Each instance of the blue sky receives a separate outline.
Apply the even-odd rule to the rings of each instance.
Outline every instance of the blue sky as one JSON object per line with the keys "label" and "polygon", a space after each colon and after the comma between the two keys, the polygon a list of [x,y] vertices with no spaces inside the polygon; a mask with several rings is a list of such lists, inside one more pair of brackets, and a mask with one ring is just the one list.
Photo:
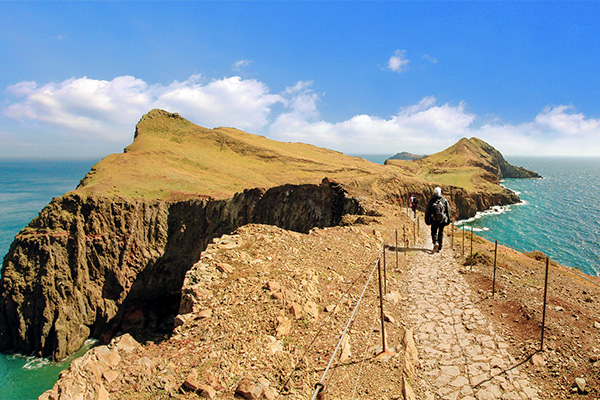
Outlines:
{"label": "blue sky", "polygon": [[164,108],[205,127],[230,126],[283,141],[304,142],[353,154],[393,154],[402,150],[426,155],[446,148],[462,137],[480,136],[506,155],[600,155],[600,3],[579,1],[469,2],[402,1],[210,2],[10,2],[0,2],[0,157],[99,157],[120,151],[132,141],[136,122],[152,108]]}

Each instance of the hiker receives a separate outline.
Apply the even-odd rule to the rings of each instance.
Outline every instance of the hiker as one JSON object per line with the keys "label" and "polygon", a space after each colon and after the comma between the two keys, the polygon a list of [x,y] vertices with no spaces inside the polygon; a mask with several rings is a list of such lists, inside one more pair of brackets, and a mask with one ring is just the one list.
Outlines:
{"label": "hiker", "polygon": [[413,211],[413,215],[416,219],[416,212],[418,204],[418,199],[415,194],[412,194],[410,198],[409,199],[409,205],[410,207]]}
{"label": "hiker", "polygon": [[433,252],[441,251],[443,243],[443,228],[450,223],[450,207],[448,202],[442,195],[440,187],[435,187],[434,194],[429,201],[425,211],[425,222],[427,225],[431,225],[431,233],[433,245]]}

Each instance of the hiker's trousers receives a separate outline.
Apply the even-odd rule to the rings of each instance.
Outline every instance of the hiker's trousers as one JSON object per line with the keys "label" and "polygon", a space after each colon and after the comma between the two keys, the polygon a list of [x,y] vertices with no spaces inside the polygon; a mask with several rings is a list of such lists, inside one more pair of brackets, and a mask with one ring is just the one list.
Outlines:
{"label": "hiker's trousers", "polygon": [[444,224],[440,224],[438,223],[432,222],[431,227],[431,234],[433,245],[439,244],[438,245],[440,250],[441,250],[443,242],[443,230],[445,226]]}

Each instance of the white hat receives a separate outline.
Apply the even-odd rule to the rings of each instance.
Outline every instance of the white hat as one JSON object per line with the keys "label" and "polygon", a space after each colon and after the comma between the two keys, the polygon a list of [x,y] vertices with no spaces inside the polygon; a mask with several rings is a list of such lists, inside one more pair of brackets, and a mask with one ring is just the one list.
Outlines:
{"label": "white hat", "polygon": [[436,187],[434,190],[434,192],[437,196],[441,196],[441,189],[440,187]]}

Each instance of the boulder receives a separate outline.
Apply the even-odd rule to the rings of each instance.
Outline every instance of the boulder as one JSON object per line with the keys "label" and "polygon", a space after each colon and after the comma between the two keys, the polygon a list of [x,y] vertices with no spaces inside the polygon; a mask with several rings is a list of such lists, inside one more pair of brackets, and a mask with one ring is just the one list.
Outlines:
{"label": "boulder", "polygon": [[247,378],[241,381],[236,389],[235,394],[245,399],[259,399],[263,396],[264,392],[264,388],[262,385],[255,383]]}

